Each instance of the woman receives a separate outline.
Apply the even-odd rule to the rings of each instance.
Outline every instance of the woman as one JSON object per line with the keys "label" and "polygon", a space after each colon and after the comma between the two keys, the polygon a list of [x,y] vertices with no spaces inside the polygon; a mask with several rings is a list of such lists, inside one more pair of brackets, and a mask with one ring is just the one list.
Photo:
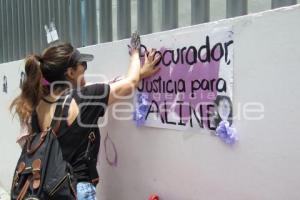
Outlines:
{"label": "woman", "polygon": [[[58,131],[59,135],[58,139],[63,153],[64,159],[71,164],[78,182],[77,187],[77,191],[78,199],[95,199],[95,187],[98,182],[98,174],[96,169],[97,157],[100,144],[100,134],[97,124],[98,118],[104,115],[107,106],[133,93],[141,78],[146,78],[156,73],[160,69],[154,66],[158,63],[160,58],[154,56],[156,51],[152,50],[145,57],[145,62],[141,69],[138,49],[132,49],[131,54],[130,63],[127,75],[122,80],[109,84],[101,83],[85,86],[84,74],[87,67],[87,62],[92,60],[94,56],[87,54],[82,54],[69,44],[61,44],[45,49],[42,55],[32,55],[27,58],[25,65],[26,79],[23,83],[21,93],[11,104],[11,109],[15,108],[21,122],[32,132],[31,121],[31,116],[34,110],[36,110],[38,122],[38,127],[40,131],[46,130],[50,125],[56,105],[56,101],[61,95],[72,94],[72,100],[70,104],[67,118]],[[86,154],[87,148],[89,153],[89,162],[86,158]]]}
{"label": "woman", "polygon": [[217,126],[219,125],[221,121],[228,121],[231,127],[233,118],[232,120],[233,115],[232,104],[231,100],[228,96],[222,95],[218,95],[216,98],[215,102],[216,108],[215,121],[215,125]]}

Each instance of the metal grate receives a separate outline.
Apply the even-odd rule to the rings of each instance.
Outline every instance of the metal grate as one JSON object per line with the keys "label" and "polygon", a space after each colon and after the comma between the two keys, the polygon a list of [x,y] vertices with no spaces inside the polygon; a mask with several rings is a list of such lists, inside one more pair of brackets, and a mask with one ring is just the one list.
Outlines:
{"label": "metal grate", "polygon": [[[79,47],[96,44],[102,42],[109,42],[118,39],[128,38],[133,30],[137,27],[141,34],[147,34],[157,31],[173,29],[183,25],[192,25],[202,23],[227,17],[233,17],[248,14],[255,5],[260,8],[263,2],[269,5],[264,10],[297,4],[297,0],[226,0],[225,5],[223,0],[41,0],[0,0],[0,63],[23,59],[26,55],[34,53],[39,53],[48,46],[46,36],[44,25],[49,26],[50,22],[54,22],[59,36],[60,40],[66,42],[71,42],[74,46]],[[220,11],[225,10],[224,14]]]}

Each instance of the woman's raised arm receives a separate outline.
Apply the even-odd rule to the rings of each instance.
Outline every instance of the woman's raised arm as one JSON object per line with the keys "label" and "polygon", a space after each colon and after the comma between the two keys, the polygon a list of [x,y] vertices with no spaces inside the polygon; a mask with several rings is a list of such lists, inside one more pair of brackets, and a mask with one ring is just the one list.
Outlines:
{"label": "woman's raised arm", "polygon": [[130,63],[127,75],[125,78],[119,81],[110,84],[110,92],[109,96],[108,105],[109,105],[117,101],[117,100],[124,99],[124,97],[131,95],[135,90],[135,89],[138,85],[141,78],[146,78],[153,75],[154,74],[159,71],[159,67],[155,67],[155,66],[158,62],[160,58],[159,55],[155,56],[155,50],[151,50],[147,53],[149,54],[145,54],[145,61],[143,66],[141,69],[138,50],[134,49],[131,53]]}

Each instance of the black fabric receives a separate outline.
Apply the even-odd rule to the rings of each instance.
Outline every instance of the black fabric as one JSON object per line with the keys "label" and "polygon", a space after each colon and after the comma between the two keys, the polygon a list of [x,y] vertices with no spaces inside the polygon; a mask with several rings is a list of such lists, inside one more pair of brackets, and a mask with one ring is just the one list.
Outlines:
{"label": "black fabric", "polygon": [[[97,124],[98,118],[104,115],[107,106],[110,89],[109,84],[100,84],[100,83],[83,87],[79,90],[73,91],[73,96],[79,108],[79,114],[72,124],[68,125],[66,121],[62,121],[58,139],[62,149],[64,159],[72,165],[75,175],[79,181],[91,181],[98,178],[98,174],[96,169],[97,159],[101,138],[99,129]],[[90,145],[89,152],[87,156],[86,154],[89,139],[89,133],[94,132],[95,136],[95,140]],[[67,119],[68,109],[64,109],[63,115]]]}
{"label": "black fabric", "polygon": [[70,57],[68,61],[68,64],[66,66],[70,67],[71,66],[75,66],[80,62],[88,62],[93,60],[94,58],[94,56],[90,54],[85,54],[81,53],[76,49],[74,49],[74,50]]}

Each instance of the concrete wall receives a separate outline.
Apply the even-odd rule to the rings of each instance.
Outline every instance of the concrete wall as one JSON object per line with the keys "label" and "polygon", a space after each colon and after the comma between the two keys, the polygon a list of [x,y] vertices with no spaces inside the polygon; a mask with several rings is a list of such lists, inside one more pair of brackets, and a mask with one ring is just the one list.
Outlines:
{"label": "concrete wall", "polygon": [[[107,112],[109,120],[108,126],[101,128],[102,139],[98,167],[100,171],[101,182],[97,188],[98,196],[102,200],[145,199],[152,193],[158,193],[163,200],[197,200],[201,199],[214,200],[221,199],[242,200],[280,200],[284,199],[295,200],[300,198],[299,188],[300,184],[300,136],[297,124],[300,117],[298,109],[300,94],[299,86],[300,60],[300,5],[212,23],[153,34],[141,38],[147,46],[160,47],[154,45],[159,38],[170,37],[201,29],[206,30],[227,26],[233,26],[234,34],[234,106],[236,113],[242,115],[234,122],[239,133],[240,141],[235,147],[230,148],[205,131],[191,131],[185,132],[153,128],[136,128],[131,120],[127,121],[115,121],[111,115],[111,109]],[[10,100],[18,91],[19,74],[22,61],[0,65],[0,75],[7,74],[9,82],[9,94],[4,94],[0,90],[0,109],[1,123],[0,146],[1,153],[0,160],[0,182],[8,190],[15,163],[20,152],[15,142],[18,131],[18,122],[12,122],[7,109]],[[125,73],[128,62],[127,46],[129,40],[123,40],[84,48],[83,51],[94,53],[96,58],[89,66],[87,73],[95,74],[100,73],[106,74],[109,78]],[[264,109],[264,117],[260,120],[250,120],[243,116],[243,106],[250,102],[257,102],[262,104]],[[113,143],[118,153],[118,161],[116,166],[110,166],[106,160],[106,156],[114,156]],[[110,140],[105,154],[104,140],[108,132]],[[87,77],[91,81],[95,81],[95,77]]]}

